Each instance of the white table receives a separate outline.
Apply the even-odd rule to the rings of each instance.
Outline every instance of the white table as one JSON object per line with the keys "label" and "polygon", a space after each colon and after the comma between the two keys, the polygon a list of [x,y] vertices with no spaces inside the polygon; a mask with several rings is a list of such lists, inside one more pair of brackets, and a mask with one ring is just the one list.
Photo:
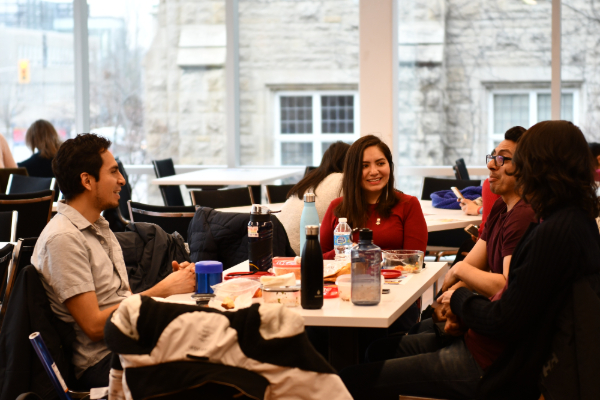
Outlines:
{"label": "white table", "polygon": [[[476,225],[480,225],[482,221],[481,215],[475,216],[471,216],[464,214],[462,210],[452,210],[440,209],[432,207],[432,201],[421,200],[420,202],[425,218],[429,232],[441,231],[466,227],[470,224]],[[218,211],[248,213],[250,212],[250,206],[243,206],[241,207],[235,207],[218,209]],[[284,203],[265,204],[273,211],[277,211],[282,209]]]}
{"label": "white table", "polygon": [[218,169],[214,168],[195,171],[152,180],[152,184],[161,185],[257,185],[261,185],[272,182],[276,180],[304,173],[304,169],[286,169],[274,167],[272,168],[224,168]]}
{"label": "white table", "polygon": [[[404,284],[398,285],[383,284],[384,288],[390,289],[390,294],[382,294],[380,305],[374,306],[357,306],[350,302],[343,301],[339,298],[333,299],[324,299],[323,309],[317,310],[306,310],[299,307],[289,308],[302,316],[306,326],[315,326],[330,327],[330,337],[336,340],[330,339],[330,361],[337,369],[358,363],[358,328],[387,328],[403,313],[430,287],[447,271],[447,263],[441,262],[427,262],[426,267],[418,274],[412,274]],[[187,304],[196,304],[189,293],[169,297],[163,301]],[[228,269],[223,273],[249,271],[249,266],[247,261]],[[262,298],[254,301],[261,302]]]}

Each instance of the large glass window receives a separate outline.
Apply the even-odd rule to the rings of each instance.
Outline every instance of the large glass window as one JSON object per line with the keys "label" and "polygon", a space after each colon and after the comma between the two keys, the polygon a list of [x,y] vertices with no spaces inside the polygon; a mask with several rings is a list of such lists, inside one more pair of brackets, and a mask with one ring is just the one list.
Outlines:
{"label": "large glass window", "polygon": [[36,119],[46,119],[53,124],[62,138],[66,138],[74,129],[75,108],[74,103],[74,68],[72,23],[65,25],[64,21],[73,21],[73,7],[71,2],[59,2],[39,0],[0,0],[0,43],[2,43],[0,55],[0,133],[6,137],[16,161],[23,161],[32,154],[25,144],[25,131]]}

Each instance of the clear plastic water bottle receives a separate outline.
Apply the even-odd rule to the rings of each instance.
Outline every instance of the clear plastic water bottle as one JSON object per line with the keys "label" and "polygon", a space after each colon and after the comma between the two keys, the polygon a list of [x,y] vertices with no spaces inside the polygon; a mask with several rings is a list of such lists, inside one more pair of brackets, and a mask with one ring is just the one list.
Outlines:
{"label": "clear plastic water bottle", "polygon": [[352,230],[348,224],[346,218],[339,218],[338,221],[339,222],[334,231],[334,238],[335,260],[341,261],[350,259],[350,251],[352,244],[351,236]]}
{"label": "clear plastic water bottle", "polygon": [[303,251],[306,239],[306,226],[310,225],[314,225],[319,226],[320,223],[318,213],[316,209],[315,200],[316,198],[314,193],[304,193],[304,205],[300,221],[300,252]]}
{"label": "clear plastic water bottle", "polygon": [[382,253],[381,249],[372,243],[373,233],[370,229],[359,229],[359,245],[351,249],[351,300],[354,305],[376,305],[380,302],[381,296],[381,269]]}

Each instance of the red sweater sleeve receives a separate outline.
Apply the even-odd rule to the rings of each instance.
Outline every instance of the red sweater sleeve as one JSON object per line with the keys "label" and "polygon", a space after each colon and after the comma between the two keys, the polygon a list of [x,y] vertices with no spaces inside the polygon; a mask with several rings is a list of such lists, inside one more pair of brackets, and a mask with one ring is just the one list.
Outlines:
{"label": "red sweater sleeve", "polygon": [[323,259],[334,259],[335,255],[335,251],[333,247],[333,234],[336,227],[338,223],[338,218],[334,214],[335,207],[341,202],[342,198],[337,198],[332,201],[329,206],[325,214],[321,223],[320,234],[320,243],[323,254]]}
{"label": "red sweater sleeve", "polygon": [[411,196],[408,202],[404,208],[404,249],[417,250],[426,251],[428,236],[428,229],[419,200],[415,197]]}

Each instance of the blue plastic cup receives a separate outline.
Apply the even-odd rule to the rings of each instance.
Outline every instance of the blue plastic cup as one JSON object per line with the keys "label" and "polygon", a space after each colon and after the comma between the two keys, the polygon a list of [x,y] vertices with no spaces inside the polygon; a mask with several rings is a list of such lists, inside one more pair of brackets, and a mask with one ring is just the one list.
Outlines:
{"label": "blue plastic cup", "polygon": [[212,294],[213,292],[211,286],[221,283],[222,281],[223,266],[221,262],[215,261],[200,261],[195,264],[196,280],[196,294]]}

